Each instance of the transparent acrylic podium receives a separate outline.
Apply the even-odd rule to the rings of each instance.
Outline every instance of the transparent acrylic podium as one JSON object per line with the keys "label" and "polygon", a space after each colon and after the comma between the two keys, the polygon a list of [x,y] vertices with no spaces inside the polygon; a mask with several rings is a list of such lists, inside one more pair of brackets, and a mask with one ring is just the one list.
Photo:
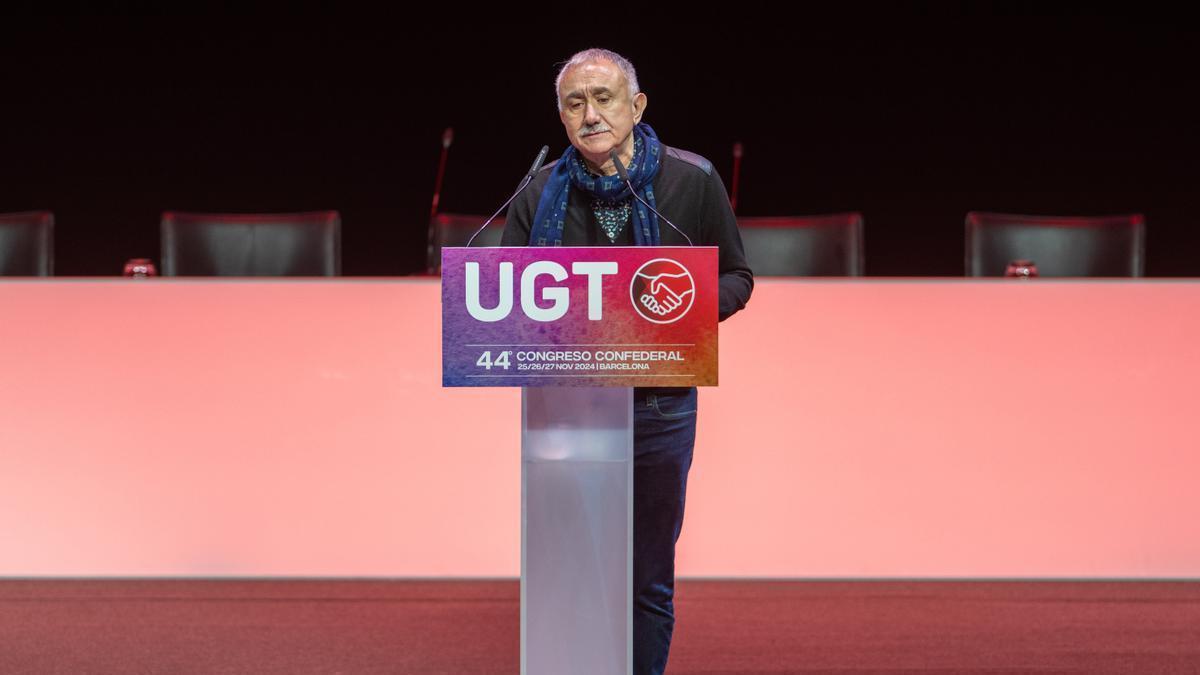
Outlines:
{"label": "transparent acrylic podium", "polygon": [[718,248],[714,246],[523,246],[486,248],[442,247],[442,382],[445,387],[522,387],[522,463],[521,672],[526,675],[629,675],[632,669],[633,561],[633,386],[717,386]]}
{"label": "transparent acrylic podium", "polygon": [[525,387],[522,391],[522,490],[521,675],[628,675],[632,670],[632,586],[633,390],[629,387]]}

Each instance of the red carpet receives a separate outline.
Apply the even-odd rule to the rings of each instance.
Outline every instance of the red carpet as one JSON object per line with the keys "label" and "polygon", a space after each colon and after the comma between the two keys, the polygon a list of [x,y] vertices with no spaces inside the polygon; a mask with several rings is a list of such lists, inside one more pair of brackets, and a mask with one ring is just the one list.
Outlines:
{"label": "red carpet", "polygon": [[[0,675],[32,673],[253,673],[258,674],[517,673],[519,657],[518,585],[516,581],[135,580],[0,580]],[[917,581],[685,581],[679,583],[678,624],[668,673],[1017,673],[1200,673],[1200,582]]]}

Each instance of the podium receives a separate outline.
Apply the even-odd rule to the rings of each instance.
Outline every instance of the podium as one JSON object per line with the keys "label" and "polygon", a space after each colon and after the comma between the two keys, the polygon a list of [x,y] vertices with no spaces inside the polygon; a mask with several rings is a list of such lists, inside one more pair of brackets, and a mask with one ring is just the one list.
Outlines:
{"label": "podium", "polygon": [[522,497],[521,608],[521,672],[526,675],[599,674],[627,675],[632,672],[633,428],[633,387],[713,386],[717,384],[717,249],[713,247],[504,247],[442,249],[443,386],[522,386],[521,425]]}

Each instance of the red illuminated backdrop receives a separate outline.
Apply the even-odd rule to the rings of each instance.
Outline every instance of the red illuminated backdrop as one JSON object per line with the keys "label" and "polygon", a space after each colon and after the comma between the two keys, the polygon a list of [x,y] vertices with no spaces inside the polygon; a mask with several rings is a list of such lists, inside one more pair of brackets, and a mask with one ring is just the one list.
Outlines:
{"label": "red illuminated backdrop", "polygon": [[[1195,382],[1200,381],[1200,284],[1190,281],[759,281],[748,309],[721,325],[721,387],[700,392],[699,433],[678,566],[683,576],[1070,576],[1195,576],[1200,567],[1200,540]],[[84,575],[517,576],[519,568],[519,396],[516,390],[441,389],[437,282],[365,279],[329,281],[11,281],[0,285],[3,345],[0,362],[0,575]]]}

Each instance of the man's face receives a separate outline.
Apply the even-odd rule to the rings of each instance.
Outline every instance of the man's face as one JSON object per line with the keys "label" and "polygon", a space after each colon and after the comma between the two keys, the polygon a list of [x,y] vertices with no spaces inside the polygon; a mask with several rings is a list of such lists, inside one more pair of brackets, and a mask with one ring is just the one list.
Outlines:
{"label": "man's face", "polygon": [[571,143],[594,164],[601,165],[608,161],[609,151],[615,148],[627,159],[632,153],[633,146],[632,129],[640,121],[647,99],[643,93],[631,95],[626,77],[616,65],[606,60],[601,60],[572,66],[565,74],[560,84],[561,108],[560,117]]}

